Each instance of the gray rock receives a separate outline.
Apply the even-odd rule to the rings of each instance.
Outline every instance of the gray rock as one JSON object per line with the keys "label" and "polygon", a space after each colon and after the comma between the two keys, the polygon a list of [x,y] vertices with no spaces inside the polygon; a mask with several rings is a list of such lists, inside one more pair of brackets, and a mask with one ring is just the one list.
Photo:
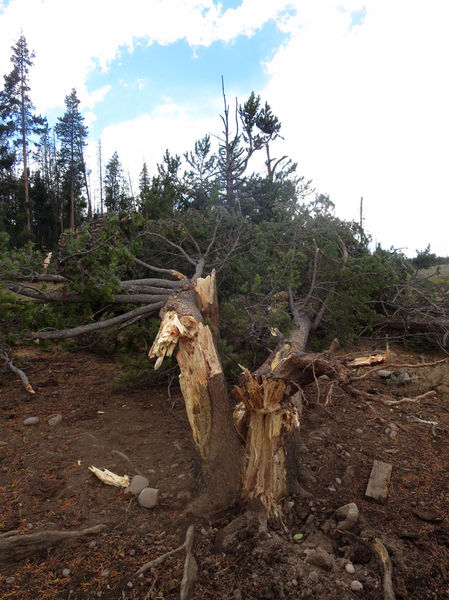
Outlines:
{"label": "gray rock", "polygon": [[153,508],[158,505],[159,493],[158,489],[146,487],[140,493],[138,497],[138,501],[141,506],[147,508]]}
{"label": "gray rock", "polygon": [[343,531],[349,530],[357,523],[359,516],[359,509],[355,503],[349,503],[339,508],[335,511],[335,516],[338,522],[337,524],[337,528]]}
{"label": "gray rock", "polygon": [[23,422],[23,423],[25,426],[29,426],[34,425],[39,423],[40,421],[39,417],[27,417]]}
{"label": "gray rock", "polygon": [[377,375],[382,378],[385,379],[386,379],[390,378],[393,374],[393,372],[388,370],[382,370],[384,369],[377,371]]}
{"label": "gray rock", "polygon": [[48,425],[53,427],[61,423],[63,418],[61,414],[57,414],[52,416],[47,420]]}
{"label": "gray rock", "polygon": [[6,583],[9,584],[13,584],[15,581],[15,577],[13,576],[9,576],[11,577],[6,578]]}
{"label": "gray rock", "polygon": [[345,566],[345,571],[350,574],[354,574],[355,572],[355,568],[351,562],[348,562]]}
{"label": "gray rock", "polygon": [[132,478],[129,486],[125,489],[125,494],[130,494],[138,496],[144,489],[148,487],[150,481],[145,477],[140,475],[136,475],[132,477]]}
{"label": "gray rock", "polygon": [[309,550],[305,559],[305,562],[311,565],[319,567],[327,571],[331,571],[333,562],[330,554],[329,554],[321,548],[317,547],[316,549]]}
{"label": "gray rock", "polygon": [[66,568],[65,567],[62,571],[62,576],[66,578],[70,576],[71,572],[70,569]]}
{"label": "gray rock", "polygon": [[398,377],[399,382],[404,383],[406,383],[412,380],[412,378],[406,369],[402,369],[399,374]]}
{"label": "gray rock", "polygon": [[363,430],[361,428],[357,428],[356,430],[355,428],[355,433],[359,435],[362,435],[363,434]]}
{"label": "gray rock", "polygon": [[359,592],[363,591],[363,585],[360,581],[356,580],[353,580],[350,585],[351,590],[354,591]]}

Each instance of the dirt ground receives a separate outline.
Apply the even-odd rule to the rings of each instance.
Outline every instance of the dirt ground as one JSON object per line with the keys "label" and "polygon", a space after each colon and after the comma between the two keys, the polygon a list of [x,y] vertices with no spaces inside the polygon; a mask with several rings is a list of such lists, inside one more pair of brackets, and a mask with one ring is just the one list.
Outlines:
{"label": "dirt ground", "polygon": [[[437,395],[391,407],[374,401],[369,409],[363,399],[350,396],[334,388],[331,405],[323,406],[329,382],[321,380],[305,390],[308,401],[302,417],[301,478],[304,487],[299,497],[285,499],[285,527],[265,531],[255,528],[250,536],[243,531],[220,546],[220,531],[241,512],[237,507],[211,521],[184,517],[183,510],[194,493],[194,451],[181,397],[168,397],[166,387],[112,393],[111,382],[120,370],[113,358],[60,350],[43,351],[36,347],[16,349],[13,359],[27,374],[37,394],[29,395],[11,372],[0,372],[0,535],[13,530],[24,534],[46,530],[77,530],[105,523],[102,532],[62,542],[20,561],[5,561],[0,564],[0,599],[123,599],[178,598],[185,556],[180,550],[139,578],[133,575],[143,564],[181,545],[189,524],[195,524],[193,552],[200,568],[193,598],[208,600],[302,599],[347,600],[354,598],[383,599],[381,566],[372,548],[373,539],[380,538],[392,558],[395,598],[417,600],[449,598],[449,369],[447,365],[407,371],[413,378],[404,383],[397,377],[382,379],[376,372],[358,382],[359,389],[400,399],[435,390]],[[127,475],[143,474],[151,487],[161,490],[157,508],[142,508],[134,496],[125,495],[122,489],[104,485],[87,469],[91,465]],[[374,458],[393,465],[388,500],[382,504],[364,496]],[[347,533],[336,532],[335,509],[353,501],[361,513],[357,524]],[[422,359],[395,349],[390,364],[417,363]],[[439,423],[433,426],[409,420],[411,416]],[[63,421],[51,427],[47,420],[58,413]],[[39,423],[27,426],[22,422],[29,417],[39,417]]]}

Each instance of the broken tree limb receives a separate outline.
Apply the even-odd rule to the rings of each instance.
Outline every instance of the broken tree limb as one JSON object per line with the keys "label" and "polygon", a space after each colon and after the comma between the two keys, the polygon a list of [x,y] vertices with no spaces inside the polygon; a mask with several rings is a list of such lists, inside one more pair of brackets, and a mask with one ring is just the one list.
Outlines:
{"label": "broken tree limb", "polygon": [[373,544],[374,549],[380,559],[382,567],[383,574],[382,578],[382,582],[383,596],[384,600],[395,600],[395,595],[392,582],[392,563],[388,552],[383,544],[380,539],[376,538]]}
{"label": "broken tree limb", "polygon": [[5,362],[5,367],[9,369],[12,372],[19,377],[21,381],[27,392],[31,394],[35,394],[35,391],[31,385],[26,374],[20,369],[14,365],[8,354],[4,351],[0,352],[0,356]]}
{"label": "broken tree limb", "polygon": [[65,540],[98,533],[106,527],[103,523],[95,526],[80,530],[66,531],[61,531],[47,530],[29,534],[8,535],[0,537],[0,562],[8,562],[17,561],[30,556],[35,553],[41,551]]}
{"label": "broken tree limb", "polygon": [[86,325],[63,330],[43,331],[37,332],[32,335],[32,339],[66,339],[103,329],[129,321],[138,317],[146,315],[155,312],[163,306],[163,302],[158,302],[153,304],[141,307],[112,318]]}

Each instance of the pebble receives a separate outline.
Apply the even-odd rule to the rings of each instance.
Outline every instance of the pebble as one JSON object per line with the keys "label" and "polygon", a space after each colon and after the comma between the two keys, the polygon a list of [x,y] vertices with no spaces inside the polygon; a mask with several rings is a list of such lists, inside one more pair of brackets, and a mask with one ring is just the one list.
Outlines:
{"label": "pebble", "polygon": [[66,568],[65,567],[62,571],[62,576],[66,578],[70,576],[71,572],[70,569]]}
{"label": "pebble", "polygon": [[40,421],[39,417],[28,417],[23,421],[23,425],[28,426],[34,425],[39,423]]}
{"label": "pebble", "polygon": [[355,433],[359,435],[362,435],[363,434],[363,430],[361,428],[357,428],[356,430],[355,428]]}
{"label": "pebble", "polygon": [[110,570],[106,569],[102,571],[101,574],[102,577],[107,577],[109,575],[109,571]]}
{"label": "pebble", "polygon": [[354,574],[355,572],[355,568],[352,563],[348,562],[345,566],[345,568],[346,572],[350,574]]}
{"label": "pebble", "polygon": [[159,493],[158,489],[147,487],[141,491],[138,497],[138,501],[141,506],[147,508],[153,508],[158,505]]}
{"label": "pebble", "polygon": [[6,583],[9,584],[13,584],[15,581],[15,577],[13,576],[6,578]]}
{"label": "pebble", "polygon": [[337,484],[341,485],[342,481],[339,477],[335,477],[337,478],[335,480]]}
{"label": "pebble", "polygon": [[129,589],[133,588],[133,583],[130,581],[127,582],[127,586]]}
{"label": "pebble", "polygon": [[97,543],[95,541],[91,541],[90,543],[89,541],[88,547],[91,549],[95,549],[97,547]]}
{"label": "pebble", "polygon": [[331,555],[321,548],[317,546],[317,548],[308,552],[305,562],[314,566],[316,566],[328,571],[332,570],[332,559]]}
{"label": "pebble", "polygon": [[47,420],[48,425],[53,427],[61,423],[63,418],[61,414],[57,414],[52,416]]}
{"label": "pebble", "polygon": [[139,495],[144,489],[148,487],[149,481],[145,476],[138,475],[133,476],[129,485],[125,490],[125,494]]}
{"label": "pebble", "polygon": [[378,377],[386,379],[391,377],[393,375],[393,371],[385,370],[379,370],[377,373]]}
{"label": "pebble", "polygon": [[351,590],[354,591],[358,592],[363,591],[363,585],[360,581],[356,580],[353,580],[350,585]]}

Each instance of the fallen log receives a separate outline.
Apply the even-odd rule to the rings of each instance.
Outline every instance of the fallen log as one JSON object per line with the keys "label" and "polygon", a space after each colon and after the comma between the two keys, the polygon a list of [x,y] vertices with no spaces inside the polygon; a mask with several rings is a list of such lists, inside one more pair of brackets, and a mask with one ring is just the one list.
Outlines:
{"label": "fallen log", "polygon": [[103,524],[99,524],[95,526],[79,530],[66,531],[52,530],[46,530],[29,534],[18,534],[15,532],[7,532],[0,537],[0,562],[13,562],[21,560],[66,540],[99,533],[107,526]]}

